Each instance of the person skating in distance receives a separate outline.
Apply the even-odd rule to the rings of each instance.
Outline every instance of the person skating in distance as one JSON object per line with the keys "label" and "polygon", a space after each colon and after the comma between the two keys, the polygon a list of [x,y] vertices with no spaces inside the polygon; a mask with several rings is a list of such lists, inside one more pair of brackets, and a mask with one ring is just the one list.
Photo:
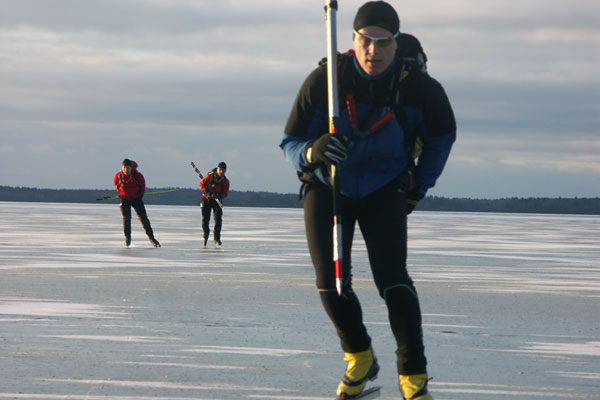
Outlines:
{"label": "person skating in distance", "polygon": [[212,170],[201,180],[199,185],[203,193],[201,205],[202,211],[202,226],[203,230],[204,246],[206,246],[210,235],[210,219],[211,211],[214,215],[214,221],[213,236],[216,247],[222,247],[221,235],[223,211],[222,206],[222,202],[228,195],[230,183],[228,179],[225,175],[227,168],[226,162],[220,162],[217,167]]}
{"label": "person skating in distance", "polygon": [[125,244],[128,248],[131,243],[131,208],[134,208],[146,234],[154,247],[162,247],[155,237],[142,199],[146,188],[144,176],[137,170],[138,164],[134,161],[127,158],[123,160],[121,169],[114,175],[114,183],[117,193],[120,198],[120,207],[123,219],[123,226],[125,238]]}

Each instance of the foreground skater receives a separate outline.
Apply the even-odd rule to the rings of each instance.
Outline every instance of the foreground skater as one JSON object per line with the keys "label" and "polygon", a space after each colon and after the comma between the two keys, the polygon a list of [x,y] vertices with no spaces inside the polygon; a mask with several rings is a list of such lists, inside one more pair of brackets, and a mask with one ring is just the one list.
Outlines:
{"label": "foreground skater", "polygon": [[[336,391],[338,398],[360,398],[368,381],[376,378],[379,367],[367,330],[363,322],[361,305],[352,287],[351,246],[357,222],[366,244],[370,265],[377,288],[387,307],[390,325],[397,344],[397,368],[400,391],[404,399],[419,400],[433,400],[427,388],[428,374],[423,341],[421,314],[417,292],[407,270],[407,216],[441,174],[456,136],[456,124],[450,104],[441,85],[419,68],[411,68],[396,54],[400,23],[396,11],[386,1],[366,2],[358,11],[354,20],[353,41],[354,51],[338,57],[338,72],[340,111],[336,134],[328,134],[327,65],[321,65],[308,76],[299,91],[287,122],[280,146],[288,160],[294,165],[303,184],[305,225],[309,250],[316,275],[316,283],[322,303],[337,331],[347,364],[346,371]],[[339,181],[342,248],[342,275],[341,296],[337,292],[333,258],[333,197],[330,167],[333,163]],[[422,149],[417,164],[412,157],[416,147]]]}

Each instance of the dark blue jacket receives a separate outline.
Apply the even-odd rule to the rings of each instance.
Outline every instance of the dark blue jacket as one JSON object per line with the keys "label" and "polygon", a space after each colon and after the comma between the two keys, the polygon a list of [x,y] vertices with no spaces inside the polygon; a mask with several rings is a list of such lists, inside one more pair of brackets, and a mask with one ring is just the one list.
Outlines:
{"label": "dark blue jacket", "polygon": [[[435,184],[443,169],[456,136],[456,125],[451,106],[441,85],[427,74],[414,70],[401,83],[398,90],[390,90],[391,81],[397,77],[403,65],[399,60],[395,61],[386,72],[376,77],[370,77],[363,73],[353,56],[346,55],[346,63],[350,57],[350,67],[339,73],[339,94],[352,93],[355,98],[359,125],[364,131],[395,107],[389,99],[399,93],[401,110],[393,110],[402,117],[393,119],[378,131],[366,137],[354,137],[345,103],[340,99],[340,115],[337,128],[339,132],[349,138],[348,158],[338,166],[341,194],[353,198],[365,197],[400,176],[411,164],[412,149],[408,149],[412,142],[407,139],[418,136],[423,145],[414,174],[418,193],[423,194]],[[327,168],[316,168],[306,162],[305,153],[308,143],[328,132],[327,83],[326,65],[321,65],[308,76],[300,89],[287,122],[280,145],[286,158],[291,162],[299,173],[311,172],[323,183],[330,184]]]}

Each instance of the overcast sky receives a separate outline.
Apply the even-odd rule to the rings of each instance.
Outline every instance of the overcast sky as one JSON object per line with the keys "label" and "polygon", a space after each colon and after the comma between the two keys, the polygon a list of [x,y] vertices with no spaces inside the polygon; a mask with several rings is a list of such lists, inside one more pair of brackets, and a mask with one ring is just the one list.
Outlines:
{"label": "overcast sky", "polygon": [[[137,161],[149,187],[197,187],[198,180],[189,164],[193,160],[203,172],[226,160],[232,190],[296,192],[299,186],[293,167],[286,162],[278,146],[294,97],[302,81],[326,53],[323,1],[295,0],[0,0],[0,185],[51,188],[112,189],[112,178],[126,156]],[[446,169],[430,195],[479,198],[522,197],[600,197],[600,3],[596,0],[553,1],[549,0],[482,0],[436,1],[426,0],[418,2],[392,1],[401,19],[401,30],[418,36],[428,56],[429,73],[444,85],[457,117],[458,135]],[[340,0],[338,16],[339,51],[351,48],[352,19],[363,1]]]}

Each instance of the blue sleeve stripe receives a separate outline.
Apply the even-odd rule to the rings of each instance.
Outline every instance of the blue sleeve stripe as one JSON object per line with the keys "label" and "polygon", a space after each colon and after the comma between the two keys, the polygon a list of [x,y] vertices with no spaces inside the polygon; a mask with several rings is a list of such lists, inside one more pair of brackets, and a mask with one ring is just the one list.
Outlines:
{"label": "blue sleeve stripe", "polygon": [[279,147],[283,150],[285,158],[295,167],[297,171],[303,171],[308,165],[305,156],[305,149],[307,142],[304,138],[295,137],[284,133],[281,141]]}

